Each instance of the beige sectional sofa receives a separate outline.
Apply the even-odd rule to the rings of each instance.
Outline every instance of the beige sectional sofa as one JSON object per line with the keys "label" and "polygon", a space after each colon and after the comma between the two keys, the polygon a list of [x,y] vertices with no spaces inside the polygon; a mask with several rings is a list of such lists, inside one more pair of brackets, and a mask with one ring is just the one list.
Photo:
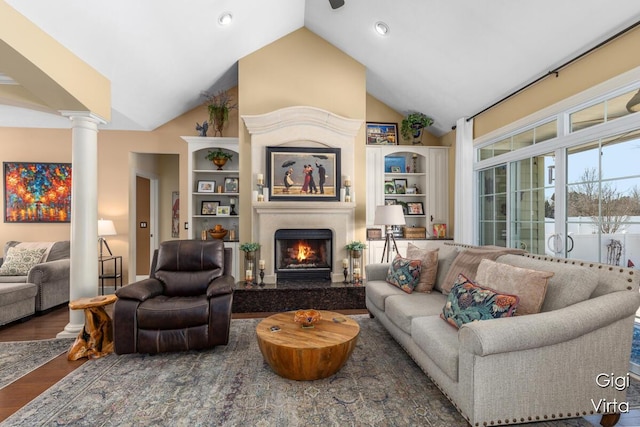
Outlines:
{"label": "beige sectional sofa", "polygon": [[0,258],[0,270],[4,264],[10,247],[43,250],[42,259],[24,274],[14,274],[10,271],[0,276],[0,325],[6,324],[65,303],[69,301],[70,287],[70,241],[46,242],[26,242],[10,241],[5,244],[4,251],[5,257]]}
{"label": "beige sectional sofa", "polygon": [[[371,315],[381,323],[450,400],[472,426],[512,424],[577,417],[595,413],[613,413],[626,408],[613,406],[611,402],[626,402],[626,391],[599,385],[595,380],[600,374],[625,377],[628,373],[635,312],[640,306],[640,273],[636,270],[594,263],[525,254],[506,254],[494,253],[488,257],[498,262],[533,270],[552,272],[540,313],[466,323],[457,330],[440,317],[448,298],[442,292],[447,276],[460,266],[455,260],[464,251],[477,250],[471,247],[442,242],[429,242],[429,248],[439,248],[437,279],[434,290],[430,293],[416,292],[408,293],[386,282],[388,264],[366,265],[366,305]],[[467,260],[466,269],[474,269]],[[466,270],[467,276],[476,274]],[[601,405],[605,398],[608,406]]]}

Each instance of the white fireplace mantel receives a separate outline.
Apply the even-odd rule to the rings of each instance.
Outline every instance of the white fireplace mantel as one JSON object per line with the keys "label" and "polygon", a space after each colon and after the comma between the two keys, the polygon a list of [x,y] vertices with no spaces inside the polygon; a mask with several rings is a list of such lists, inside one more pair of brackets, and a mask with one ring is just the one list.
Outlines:
{"label": "white fireplace mantel", "polygon": [[[266,172],[266,146],[296,146],[301,147],[322,146],[341,149],[341,180],[346,176],[354,176],[354,152],[355,140],[364,120],[346,118],[318,108],[305,106],[294,106],[259,115],[243,115],[242,118],[251,136],[251,155],[252,169],[255,174]],[[283,229],[323,228],[333,230],[333,253],[332,280],[343,280],[341,260],[346,257],[345,245],[355,237],[355,203],[350,203],[335,201],[277,201],[253,202],[252,229],[252,238],[261,244],[261,256],[265,261],[265,281],[275,281],[274,265],[275,255],[274,235],[276,230]]]}

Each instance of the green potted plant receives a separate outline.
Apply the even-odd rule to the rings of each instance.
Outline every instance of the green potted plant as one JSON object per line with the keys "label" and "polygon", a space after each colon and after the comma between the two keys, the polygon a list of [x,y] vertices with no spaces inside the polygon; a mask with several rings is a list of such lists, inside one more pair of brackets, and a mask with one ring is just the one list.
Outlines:
{"label": "green potted plant", "polygon": [[246,243],[242,243],[239,247],[240,250],[245,252],[245,259],[250,260],[254,259],[255,257],[255,252],[260,248],[260,244],[256,242],[248,242]]}
{"label": "green potted plant", "polygon": [[366,249],[366,244],[363,243],[359,241],[353,241],[346,244],[345,247],[350,253],[352,258],[360,258],[361,254],[362,254],[362,250]]}
{"label": "green potted plant", "polygon": [[433,124],[433,119],[420,112],[411,112],[401,121],[401,135],[406,140],[413,138],[413,144],[421,144],[421,137],[423,129]]}
{"label": "green potted plant", "polygon": [[219,148],[214,149],[209,151],[205,157],[206,158],[214,163],[218,168],[217,170],[223,170],[222,168],[226,163],[227,161],[232,159],[233,154],[225,151]]}
{"label": "green potted plant", "polygon": [[231,97],[227,91],[220,91],[214,94],[211,94],[207,92],[203,92],[203,95],[206,99],[206,103],[209,114],[210,123],[214,129],[214,136],[218,135],[222,137],[222,131],[225,124],[229,119],[229,112],[232,110],[237,108],[237,104],[234,104]]}

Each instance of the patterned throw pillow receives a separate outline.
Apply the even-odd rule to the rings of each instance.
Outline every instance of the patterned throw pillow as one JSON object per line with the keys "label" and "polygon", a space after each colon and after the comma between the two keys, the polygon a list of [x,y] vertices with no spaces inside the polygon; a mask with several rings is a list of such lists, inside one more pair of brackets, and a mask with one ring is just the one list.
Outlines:
{"label": "patterned throw pillow", "polygon": [[407,293],[412,293],[419,281],[421,269],[421,260],[412,260],[400,257],[398,254],[391,264],[388,270],[386,281]]}
{"label": "patterned throw pillow", "polygon": [[43,255],[47,249],[43,248],[33,249],[12,247],[9,248],[5,259],[0,269],[0,276],[23,276],[27,275],[30,269],[41,262]]}
{"label": "patterned throw pillow", "polygon": [[460,273],[451,291],[447,297],[447,301],[440,316],[445,321],[457,328],[468,322],[513,316],[519,301],[518,296],[506,294],[501,294],[491,289],[482,287],[477,285]]}

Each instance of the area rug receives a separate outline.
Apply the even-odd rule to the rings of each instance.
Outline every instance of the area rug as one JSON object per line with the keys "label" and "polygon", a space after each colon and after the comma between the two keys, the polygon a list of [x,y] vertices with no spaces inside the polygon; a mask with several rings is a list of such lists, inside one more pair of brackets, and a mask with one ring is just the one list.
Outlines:
{"label": "area rug", "polygon": [[[294,381],[280,378],[264,363],[256,342],[255,327],[260,319],[232,320],[230,344],[212,350],[156,355],[110,355],[84,364],[6,420],[1,426],[102,426],[107,425],[130,426],[413,426],[468,426],[466,422],[451,404],[377,321],[366,316],[353,316],[362,327],[357,346],[347,364],[333,377],[315,381]],[[534,424],[538,426],[591,426],[585,419],[579,419]]]}
{"label": "area rug", "polygon": [[3,388],[55,358],[68,350],[73,342],[73,339],[47,339],[49,340],[0,342],[0,389]]}

